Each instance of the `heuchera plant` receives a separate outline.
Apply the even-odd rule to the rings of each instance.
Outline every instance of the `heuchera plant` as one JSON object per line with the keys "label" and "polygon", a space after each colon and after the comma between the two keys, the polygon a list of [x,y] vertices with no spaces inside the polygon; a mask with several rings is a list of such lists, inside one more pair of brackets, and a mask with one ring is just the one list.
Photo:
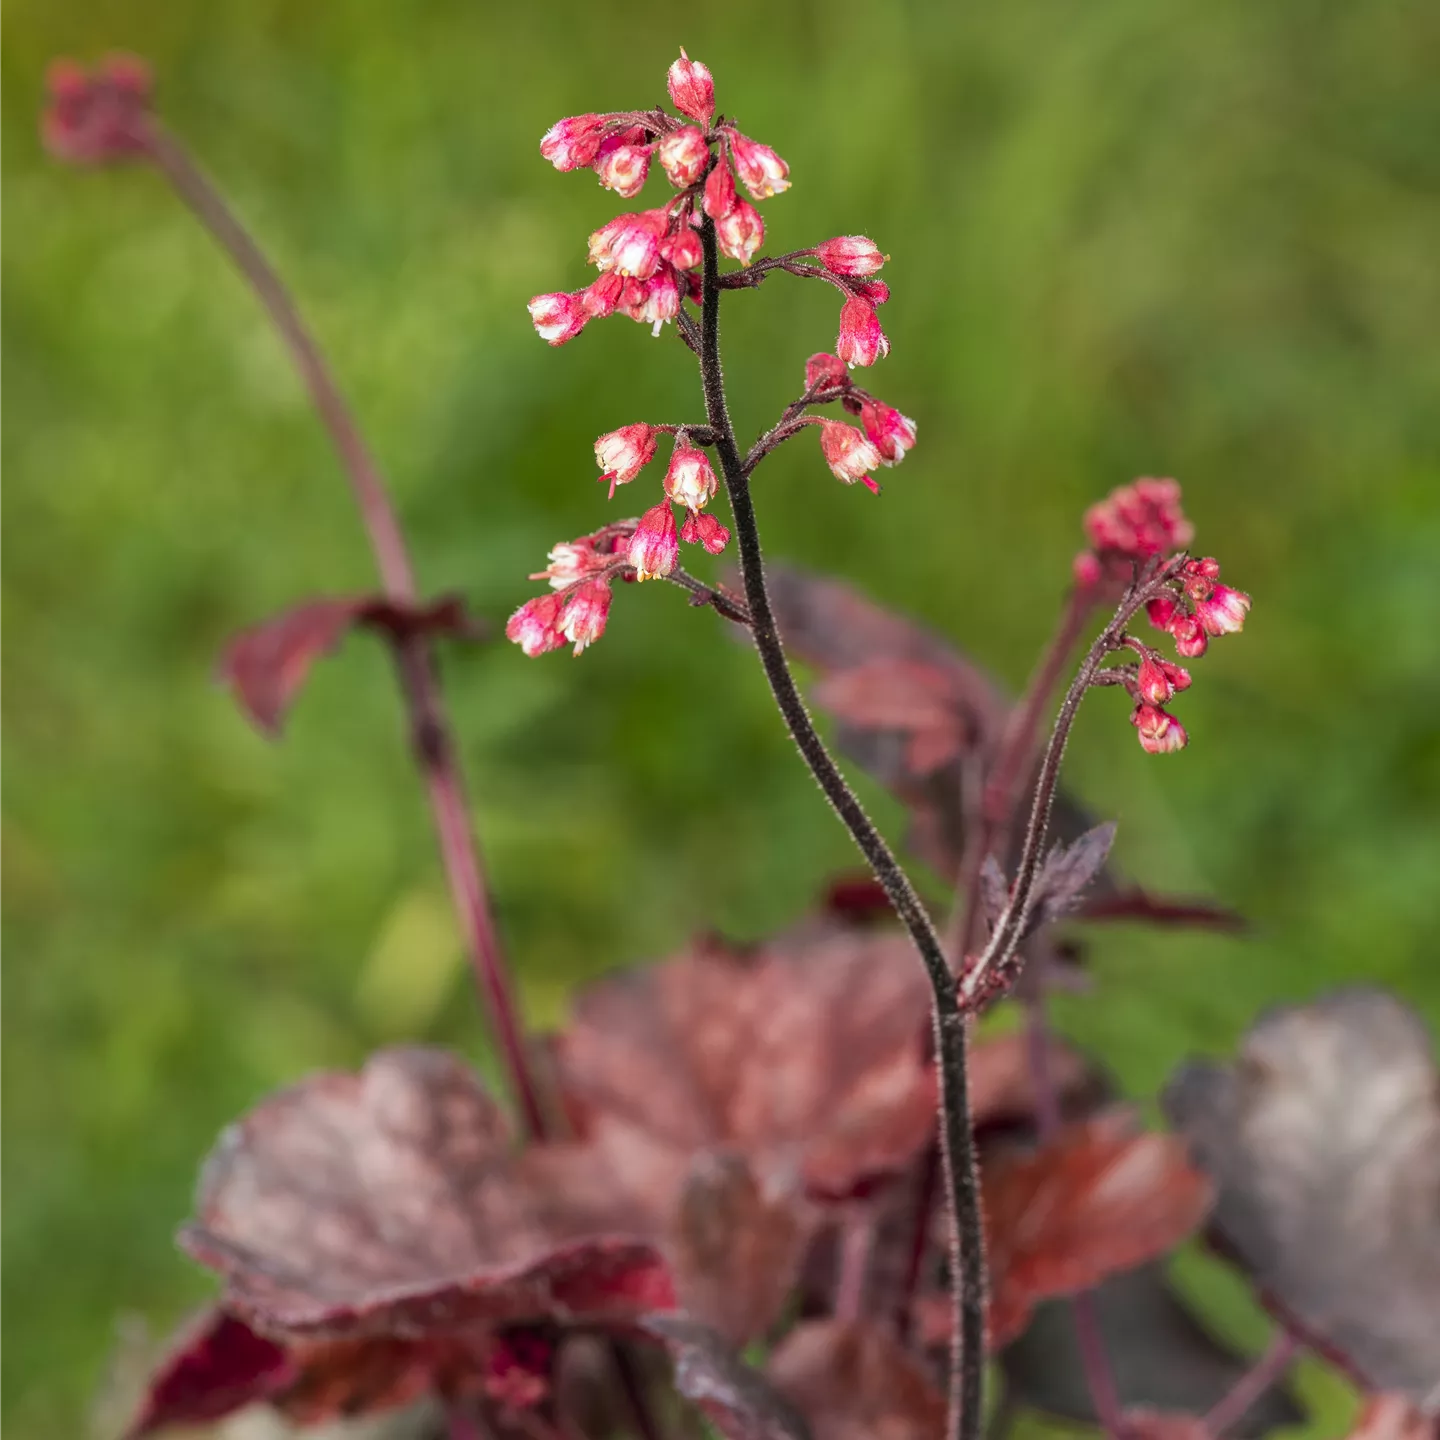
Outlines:
{"label": "heuchera plant", "polygon": [[[529,657],[601,638],[616,585],[664,578],[750,637],[794,744],[870,867],[869,878],[841,877],[814,913],[750,949],[706,938],[667,962],[605,980],[579,994],[570,1026],[542,1047],[522,1033],[490,908],[434,657],[437,642],[482,634],[455,597],[424,601],[377,468],[292,300],[251,238],[152,108],[148,72],[129,58],[54,67],[42,132],[53,154],[75,163],[148,162],[223,245],[277,325],[333,439],[376,556],[381,592],[307,600],[233,640],[221,668],[253,722],[276,733],[313,663],[356,627],[379,636],[394,655],[446,872],[512,1090],[513,1118],[458,1056],[419,1047],[380,1051],[356,1074],[318,1073],[263,1101],[219,1138],[180,1244],[224,1282],[217,1303],[181,1334],[154,1373],[129,1433],[136,1437],[265,1402],[298,1426],[430,1400],[457,1437],[690,1433],[670,1396],[677,1390],[733,1440],[980,1437],[988,1359],[1005,1386],[996,1428],[1024,1404],[1099,1425],[1111,1436],[1201,1440],[1296,1422],[1300,1414],[1280,1382],[1303,1349],[1327,1357],[1370,1394],[1355,1434],[1421,1440],[1440,1413],[1440,1112],[1430,1039],[1398,1000],[1360,988],[1262,1017],[1234,1063],[1185,1066],[1162,1101],[1174,1133],[1145,1132],[1095,1063],[1049,1031],[1046,995],[1085,983],[1073,923],[1240,924],[1208,901],[1165,898],[1121,882],[1107,859],[1115,827],[1093,824],[1057,790],[1061,760],[1078,707],[1093,687],[1123,689],[1139,744],[1152,755],[1183,749],[1189,736],[1171,708],[1212,639],[1241,630],[1251,601],[1199,555],[1174,480],[1139,479],[1091,507],[1059,626],[1018,703],[945,642],[833,581],[763,564],[751,476],[771,451],[813,425],[832,474],[869,489],[916,444],[916,424],[855,379],[887,354],[880,247],[854,234],[766,257],[760,203],[789,189],[789,166],[717,111],[711,72],[682,52],[667,76],[672,106],[561,119],[539,147],[557,170],[589,169],[627,201],[658,179],[665,202],[606,221],[590,237],[591,284],[530,301],[536,332],[556,346],[612,313],[676,332],[698,364],[703,420],[622,423],[594,443],[607,494],[658,473],[647,509],[556,545],[505,632]],[[779,272],[832,285],[842,295],[834,351],[810,355],[799,394],[747,449],[727,408],[719,328],[721,300]],[[1269,1350],[1250,1365],[1197,1327],[1159,1261],[1199,1229],[1253,1280],[1278,1325]],[[819,672],[814,700],[835,719],[839,748],[899,796],[911,816],[908,850],[955,891],[938,922],[844,780],[793,679],[786,647]],[[736,543],[739,589],[682,569],[682,545],[719,556]],[[1020,1026],[976,1038],[972,1021],[1005,997]],[[1042,720],[1074,654],[1092,630],[1045,739]],[[859,426],[814,412],[835,404]]]}

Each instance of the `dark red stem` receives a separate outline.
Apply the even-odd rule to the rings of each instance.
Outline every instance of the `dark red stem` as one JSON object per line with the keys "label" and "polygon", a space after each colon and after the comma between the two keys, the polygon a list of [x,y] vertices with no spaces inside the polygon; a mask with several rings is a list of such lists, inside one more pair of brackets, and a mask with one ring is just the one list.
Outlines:
{"label": "dark red stem", "polygon": [[[417,634],[395,641],[397,667],[409,715],[413,750],[425,783],[448,883],[475,973],[528,1131],[538,1139],[547,1131],[546,1118],[531,1071],[500,942],[492,918],[479,852],[468,814],[451,725],[443,704],[429,641]],[[339,455],[373,550],[385,595],[401,606],[413,606],[418,600],[413,568],[397,516],[375,463],[323,357],[283,282],[233,212],[177,139],[153,121],[147,141],[150,156],[177,193],[228,254],[256,294],[286,344]]]}

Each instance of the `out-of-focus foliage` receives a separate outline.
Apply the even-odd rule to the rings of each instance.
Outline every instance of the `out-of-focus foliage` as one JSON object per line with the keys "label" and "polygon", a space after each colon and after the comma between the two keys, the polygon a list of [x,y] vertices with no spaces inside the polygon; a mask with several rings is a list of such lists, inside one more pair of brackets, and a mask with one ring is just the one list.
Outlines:
{"label": "out-of-focus foliage", "polygon": [[[274,338],[211,244],[148,172],[74,174],[38,156],[33,117],[48,56],[129,47],[154,59],[163,107],[274,253],[328,347],[393,483],[426,580],[498,618],[521,600],[548,544],[640,506],[648,477],[606,507],[589,451],[595,435],[628,421],[698,419],[699,394],[683,348],[615,319],[555,353],[534,338],[523,302],[584,281],[584,236],[623,204],[539,160],[537,137],[560,114],[655,102],[679,42],[712,65],[722,107],[790,160],[795,188],[764,207],[776,249],[862,231],[891,253],[890,356],[873,387],[920,422],[920,445],[877,498],[838,486],[803,439],[770,461],[756,487],[771,552],[844,575],[952,635],[1014,685],[1051,625],[1087,502],[1140,473],[1177,474],[1204,547],[1256,601],[1243,642],[1217,648],[1178,709],[1193,738],[1182,757],[1142,756],[1115,696],[1092,697],[1072,748],[1071,785],[1118,828],[1117,858],[1144,881],[1217,894],[1256,922],[1250,941],[1116,932],[1096,937],[1097,995],[1066,1001],[1061,1018],[1138,1092],[1151,1091],[1184,1050],[1229,1048],[1259,1005],[1357,977],[1388,985],[1440,1022],[1433,933],[1439,868],[1440,352],[1438,10],[1426,5],[1022,0],[1007,6],[731,3],[678,20],[637,5],[304,5],[14,2],[4,48],[5,673],[5,1420],[16,1438],[74,1433],[126,1309],[165,1324],[206,1286],[171,1246],[199,1158],[223,1123],[268,1088],[392,1038],[444,1038],[484,1053],[384,655],[362,634],[318,670],[278,748],[249,730],[210,674],[227,635],[313,591],[349,593],[369,584],[370,566],[334,462]],[[852,854],[785,742],[754,661],[674,590],[620,594],[604,641],[578,663],[497,646],[450,653],[445,667],[500,909],[532,1018],[554,1018],[575,979],[672,947],[697,925],[753,937],[790,919]],[[835,296],[781,276],[727,304],[728,373],[741,430],[758,430],[800,387],[804,357],[834,340]],[[1245,1341],[1258,1333],[1229,1280],[1192,1262],[1186,1280]],[[896,809],[865,789],[893,831]]]}

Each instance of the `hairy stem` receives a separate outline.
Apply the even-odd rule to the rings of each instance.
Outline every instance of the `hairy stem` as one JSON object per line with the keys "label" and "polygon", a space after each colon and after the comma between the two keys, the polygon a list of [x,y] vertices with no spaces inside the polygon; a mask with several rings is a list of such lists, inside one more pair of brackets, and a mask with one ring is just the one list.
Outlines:
{"label": "hairy stem", "polygon": [[955,1306],[949,1432],[953,1440],[979,1440],[982,1415],[984,1366],[985,1264],[977,1166],[968,1108],[967,1035],[955,981],[933,923],[893,852],[854,795],[815,729],[786,660],[766,584],[755,506],[727,406],[719,342],[720,277],[715,223],[707,217],[701,231],[704,256],[700,363],[707,413],[732,508],[752,635],[764,671],[788,730],[810,771],[868,862],[914,942],[930,979],[940,1091],[940,1135],[951,1221],[951,1272]]}
{"label": "hairy stem", "polygon": [[[443,702],[429,642],[414,634],[396,641],[397,668],[409,716],[413,751],[425,784],[449,887],[474,971],[528,1131],[537,1138],[547,1131],[546,1117],[530,1067],[500,942],[493,920],[480,855],[468,813],[452,729]],[[357,503],[387,597],[406,607],[418,599],[414,571],[400,525],[374,460],[324,358],[283,282],[234,213],[176,138],[154,121],[147,136],[150,157],[180,197],[227,253],[251,287],[286,344],[335,447]]]}

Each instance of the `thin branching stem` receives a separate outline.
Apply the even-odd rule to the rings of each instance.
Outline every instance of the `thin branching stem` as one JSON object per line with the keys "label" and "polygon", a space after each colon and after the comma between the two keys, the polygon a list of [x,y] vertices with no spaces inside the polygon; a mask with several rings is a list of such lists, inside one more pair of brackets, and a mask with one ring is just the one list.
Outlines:
{"label": "thin branching stem", "polygon": [[986,1280],[979,1189],[973,1133],[969,1118],[966,1023],[958,1002],[958,988],[935,927],[902,867],[846,782],[812,722],[785,657],[766,582],[755,506],[727,405],[719,341],[720,278],[715,223],[707,217],[701,230],[704,258],[700,364],[706,407],[733,513],[744,587],[756,650],[785,724],[807,766],[868,862],[916,946],[930,982],[940,1085],[940,1135],[951,1223],[951,1274],[955,1308],[949,1427],[950,1440],[979,1440],[982,1419]]}
{"label": "thin branching stem", "polygon": [[[443,700],[429,640],[417,633],[402,635],[395,642],[397,668],[408,712],[413,752],[425,784],[447,880],[472,963],[527,1131],[538,1139],[547,1131],[546,1115],[532,1073],[498,933],[493,919],[481,857],[469,814],[452,728]],[[377,466],[319,348],[282,280],[229,206],[179,141],[157,122],[149,122],[148,154],[179,196],[231,258],[260,301],[289,350],[332,441],[355,498],[387,597],[403,607],[415,605],[418,595],[414,571],[398,519]]]}
{"label": "thin branching stem", "polygon": [[1301,1343],[1291,1331],[1282,1327],[1276,1333],[1266,1350],[1204,1417],[1203,1425],[1208,1434],[1218,1437],[1242,1420],[1255,1403],[1283,1379],[1302,1349]]}

